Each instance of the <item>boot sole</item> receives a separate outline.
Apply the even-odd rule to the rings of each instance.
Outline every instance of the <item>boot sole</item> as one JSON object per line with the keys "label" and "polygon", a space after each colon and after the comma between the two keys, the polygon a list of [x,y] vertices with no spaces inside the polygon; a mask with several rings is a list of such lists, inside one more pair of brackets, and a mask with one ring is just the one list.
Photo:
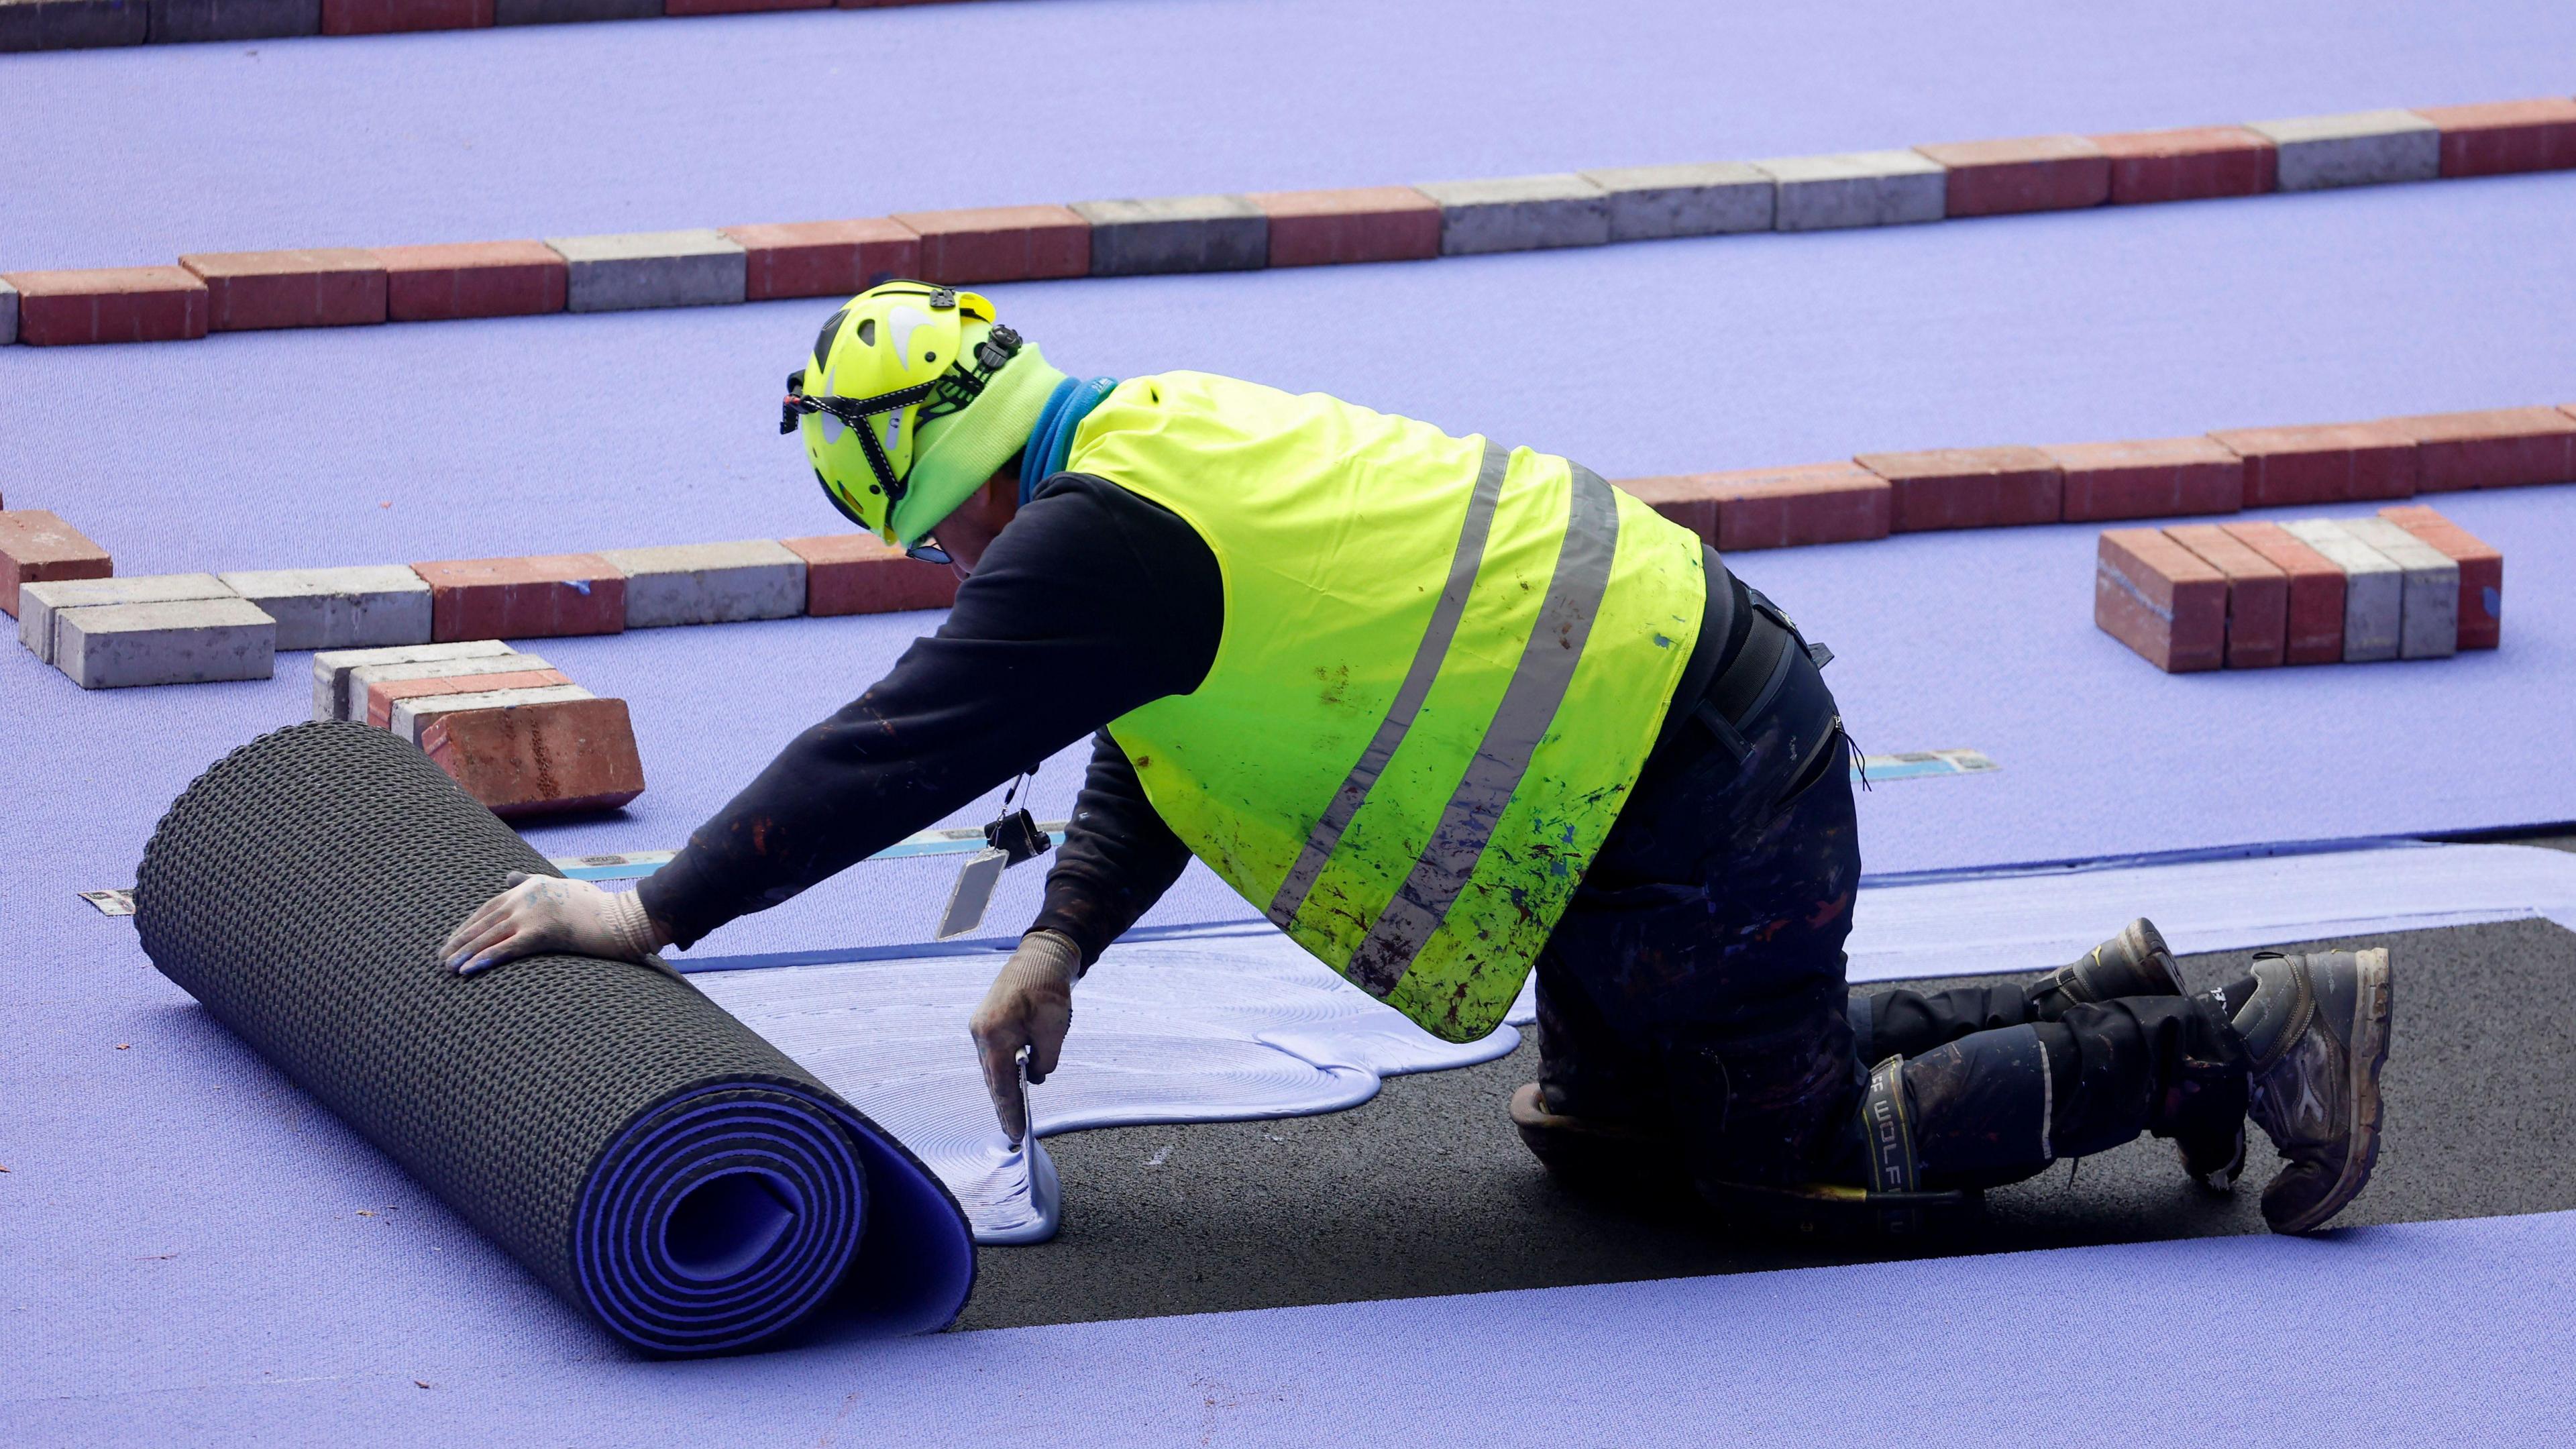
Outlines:
{"label": "boot sole", "polygon": [[2359,979],[2356,995],[2357,1016],[2347,1040],[2347,1068],[2353,1108],[2350,1123],[2352,1143],[2333,1189],[2313,1207],[2292,1221],[2272,1226],[2275,1232],[2296,1234],[2312,1231],[2324,1225],[2361,1193],[2374,1171],[2383,1121],[2383,1104],[2378,1081],[2389,1054],[2393,1000],[2388,950],[2382,947],[2354,953]]}

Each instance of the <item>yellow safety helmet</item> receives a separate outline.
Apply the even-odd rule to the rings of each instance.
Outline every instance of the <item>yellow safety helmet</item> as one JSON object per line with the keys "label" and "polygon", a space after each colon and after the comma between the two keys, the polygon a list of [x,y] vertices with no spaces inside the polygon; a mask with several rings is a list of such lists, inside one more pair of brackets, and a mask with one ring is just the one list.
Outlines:
{"label": "yellow safety helmet", "polygon": [[995,309],[981,294],[915,281],[896,279],[856,295],[823,323],[806,366],[788,376],[780,433],[802,430],[806,452],[824,492],[841,514],[890,543],[909,548],[980,487],[991,468],[976,476],[917,477],[914,467],[921,426],[967,408],[1020,351],[1023,340],[1011,328],[995,325]]}

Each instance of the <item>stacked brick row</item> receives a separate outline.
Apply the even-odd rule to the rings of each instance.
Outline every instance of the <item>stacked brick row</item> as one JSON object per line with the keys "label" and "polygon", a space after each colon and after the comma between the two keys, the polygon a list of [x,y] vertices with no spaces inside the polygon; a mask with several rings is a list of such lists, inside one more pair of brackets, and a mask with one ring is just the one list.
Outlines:
{"label": "stacked brick row", "polygon": [[2223,431],[2199,437],[2030,447],[2016,446],[1863,454],[1847,462],[1630,480],[1621,486],[1724,551],[1862,541],[1917,531],[2237,513],[2243,509],[2405,499],[2423,493],[2576,481],[2576,404],[2404,417],[2371,422]]}
{"label": "stacked brick row", "polygon": [[1121,200],[908,213],[879,218],[480,243],[188,255],[177,266],[9,273],[0,283],[0,339],[43,345],[193,339],[211,332],[723,304],[852,293],[893,275],[964,284],[1388,261],[1747,232],[1816,230],[2576,167],[2576,100],[2562,97],[2152,132],[1958,143],[1894,150],[1352,189]]}
{"label": "stacked brick row", "polygon": [[2385,508],[2375,517],[2105,530],[2099,539],[2095,584],[2096,625],[2166,672],[2447,657],[2460,650],[2498,647],[2501,621],[2502,555],[2427,506]]}
{"label": "stacked brick row", "polygon": [[[115,578],[109,553],[48,511],[0,512],[0,607],[17,616],[24,645],[88,688],[270,677],[274,653],[620,632],[624,629],[946,607],[956,586],[948,568],[913,561],[865,534],[395,565]],[[2196,438],[1865,454],[1846,462],[1629,480],[1619,486],[1724,551],[1866,541],[1904,532],[2231,513],[2244,509],[2403,499],[2423,493],[2576,481],[2576,405],[2406,417],[2367,423],[2227,431]],[[2491,555],[2456,555],[2460,647],[2492,647],[2498,575]],[[2359,634],[2338,626],[2332,657],[2344,658]],[[974,505],[1006,516],[1008,498],[990,491]],[[2166,536],[2212,539],[2186,528]],[[2268,541],[2270,525],[2245,526]],[[2288,662],[2308,662],[2294,643]]]}
{"label": "stacked brick row", "polygon": [[405,648],[483,641],[618,633],[626,629],[943,607],[953,599],[955,578],[946,567],[914,561],[865,534],[602,551],[595,553],[333,568],[115,577],[110,554],[47,511],[0,512],[0,605],[17,618],[23,645],[88,689],[270,678],[276,651]]}
{"label": "stacked brick row", "polygon": [[643,793],[645,782],[626,701],[593,696],[539,657],[493,640],[318,651],[313,660],[314,718],[347,720],[389,730],[417,745],[479,801],[504,817],[617,809]]}
{"label": "stacked brick row", "polygon": [[346,36],[523,25],[828,8],[883,8],[936,0],[0,0],[0,52],[112,47],[165,43],[219,42],[318,35]]}

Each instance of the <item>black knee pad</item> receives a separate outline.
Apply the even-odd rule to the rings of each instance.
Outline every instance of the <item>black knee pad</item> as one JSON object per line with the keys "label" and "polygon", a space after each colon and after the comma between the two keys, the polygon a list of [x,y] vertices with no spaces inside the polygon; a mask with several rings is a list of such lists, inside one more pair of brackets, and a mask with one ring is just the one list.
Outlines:
{"label": "black knee pad", "polygon": [[2037,1029],[2028,1024],[1975,1033],[1903,1062],[1904,1103],[1912,1110],[1912,1145],[1922,1183],[1950,1187],[1996,1185],[2030,1175],[2055,1159],[2050,1127],[2055,1086],[2048,1054]]}

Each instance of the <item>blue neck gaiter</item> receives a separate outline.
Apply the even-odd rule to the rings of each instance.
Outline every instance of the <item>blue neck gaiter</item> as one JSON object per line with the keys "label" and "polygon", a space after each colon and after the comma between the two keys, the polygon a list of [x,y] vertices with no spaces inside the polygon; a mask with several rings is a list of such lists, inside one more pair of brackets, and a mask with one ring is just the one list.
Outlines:
{"label": "blue neck gaiter", "polygon": [[1085,380],[1068,377],[1057,385],[1042,408],[1023,453],[1020,475],[1019,502],[1026,505],[1042,481],[1065,468],[1077,427],[1117,385],[1118,379],[1101,377]]}

